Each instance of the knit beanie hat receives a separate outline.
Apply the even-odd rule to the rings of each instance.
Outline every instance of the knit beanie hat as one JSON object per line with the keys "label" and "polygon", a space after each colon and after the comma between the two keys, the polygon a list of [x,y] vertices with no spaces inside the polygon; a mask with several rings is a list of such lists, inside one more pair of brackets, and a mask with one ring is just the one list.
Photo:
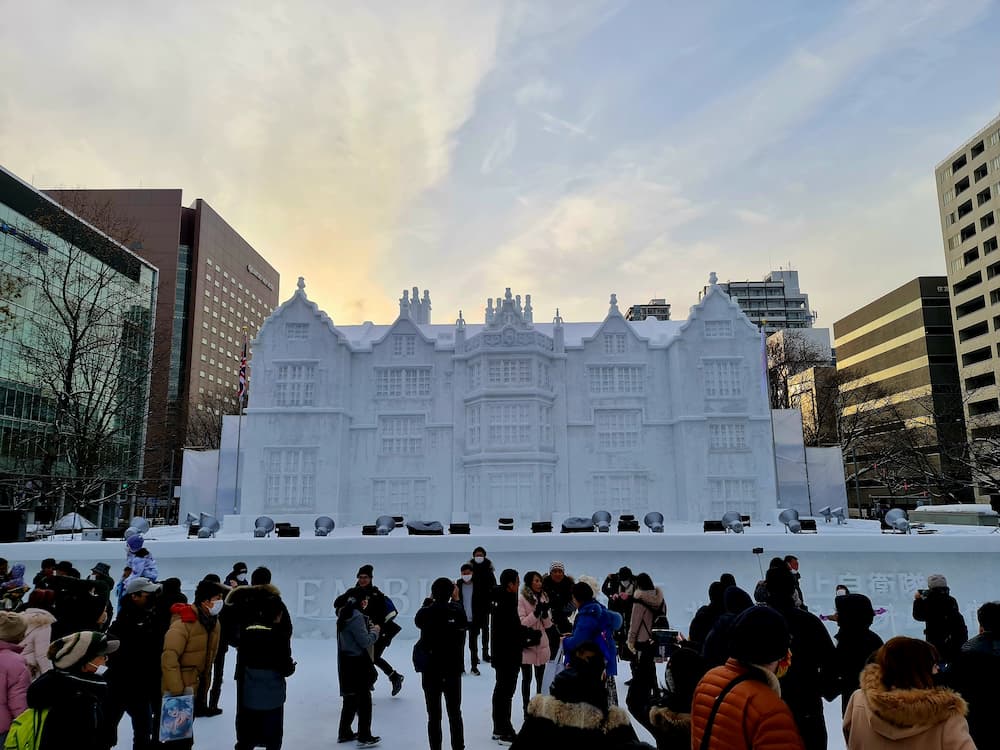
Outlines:
{"label": "knit beanie hat", "polygon": [[12,643],[17,643],[21,641],[24,635],[26,628],[26,624],[21,614],[8,611],[0,611],[0,641]]}
{"label": "knit beanie hat", "polygon": [[136,534],[127,539],[126,543],[130,551],[134,553],[143,547],[144,541],[143,536]]}
{"label": "knit beanie hat", "polygon": [[369,577],[373,577],[373,566],[370,564],[365,564],[360,567],[357,573],[357,577],[364,575]]}
{"label": "knit beanie hat", "polygon": [[767,664],[781,659],[787,654],[790,643],[789,631],[785,618],[775,609],[765,606],[755,606],[748,609],[738,616],[734,622],[730,643],[729,655],[746,664]]}
{"label": "knit beanie hat", "polygon": [[768,570],[765,577],[767,593],[771,597],[782,599],[789,599],[793,596],[795,589],[795,580],[793,575],[787,567],[780,568],[776,567]]}
{"label": "knit beanie hat", "polygon": [[929,589],[938,588],[947,588],[948,584],[946,578],[943,574],[932,574],[927,577],[927,585]]}
{"label": "knit beanie hat", "polygon": [[116,640],[109,640],[101,633],[94,631],[84,631],[71,634],[52,642],[48,651],[48,656],[56,668],[62,670],[69,670],[79,665],[85,664],[98,656],[112,653],[118,649],[120,643]]}
{"label": "knit beanie hat", "polygon": [[553,561],[550,566],[550,573],[556,570],[561,570],[559,571],[565,572],[565,568],[564,564],[560,561]]}

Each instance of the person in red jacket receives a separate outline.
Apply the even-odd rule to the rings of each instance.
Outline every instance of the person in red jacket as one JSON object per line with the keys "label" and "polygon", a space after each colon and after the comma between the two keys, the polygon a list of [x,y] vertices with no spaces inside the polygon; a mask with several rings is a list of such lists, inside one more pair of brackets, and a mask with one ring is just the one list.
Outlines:
{"label": "person in red jacket", "polygon": [[767,606],[755,606],[746,610],[735,621],[730,644],[730,657],[724,665],[710,670],[697,685],[692,705],[691,724],[692,747],[714,750],[803,750],[804,746],[790,710],[781,698],[777,672],[787,667],[790,639],[787,623],[779,612]]}

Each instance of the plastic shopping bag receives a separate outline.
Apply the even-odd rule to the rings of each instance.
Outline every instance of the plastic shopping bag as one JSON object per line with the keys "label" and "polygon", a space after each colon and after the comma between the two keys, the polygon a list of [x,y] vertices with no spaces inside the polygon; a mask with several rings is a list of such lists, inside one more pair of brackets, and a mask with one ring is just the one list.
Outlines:
{"label": "plastic shopping bag", "polygon": [[563,648],[561,642],[553,660],[546,663],[544,668],[540,691],[542,695],[548,695],[552,683],[556,676],[565,669]]}
{"label": "plastic shopping bag", "polygon": [[179,740],[193,738],[194,694],[188,693],[180,696],[165,695],[162,699],[159,732],[159,742],[164,743]]}

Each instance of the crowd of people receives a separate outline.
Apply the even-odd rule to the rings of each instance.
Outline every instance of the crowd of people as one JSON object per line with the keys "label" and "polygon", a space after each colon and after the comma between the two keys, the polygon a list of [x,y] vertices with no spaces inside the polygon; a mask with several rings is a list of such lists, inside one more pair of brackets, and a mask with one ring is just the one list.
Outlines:
{"label": "crowd of people", "polygon": [[[574,748],[643,748],[633,725],[646,727],[660,750],[766,748],[825,750],[828,741],[823,702],[840,700],[848,748],[967,749],[1000,747],[1000,734],[988,712],[998,696],[995,675],[1000,662],[1000,602],[985,603],[978,611],[979,632],[973,638],[944,575],[934,573],[914,596],[912,618],[924,624],[925,640],[897,636],[884,643],[872,629],[876,612],[868,597],[838,585],[832,613],[817,617],[804,602],[796,557],[774,558],[750,595],[726,572],[708,586],[708,601],[686,626],[671,630],[666,593],[649,574],[623,567],[603,579],[569,575],[563,562],[553,560],[547,572],[496,568],[480,546],[452,577],[439,577],[413,619],[419,634],[410,656],[424,696],[429,748],[442,749],[446,714],[451,750],[465,750],[461,681],[467,669],[477,679],[484,663],[493,668],[492,740],[519,750],[570,741]],[[23,566],[0,561],[0,591],[7,592],[0,615],[0,737],[5,748],[108,750],[119,742],[118,726],[129,715],[133,749],[194,747],[190,731],[195,718],[219,716],[226,653],[235,651],[235,749],[282,748],[287,679],[294,673],[291,618],[268,569],[236,562],[227,576],[205,575],[188,601],[177,578],[159,579],[158,565],[140,537],[130,537],[119,581],[105,562],[96,564],[85,579],[70,561],[45,560],[29,587]],[[335,599],[338,681],[342,704],[336,741],[366,748],[381,743],[374,731],[372,691],[381,673],[395,696],[403,690],[404,675],[388,662],[392,640],[401,632],[394,603],[375,584],[372,564],[359,567],[355,584]],[[512,711],[519,680],[523,722],[515,728]],[[620,706],[616,677],[621,668],[627,691]],[[176,731],[178,738],[161,745],[162,731]],[[823,619],[838,625],[832,638]]]}

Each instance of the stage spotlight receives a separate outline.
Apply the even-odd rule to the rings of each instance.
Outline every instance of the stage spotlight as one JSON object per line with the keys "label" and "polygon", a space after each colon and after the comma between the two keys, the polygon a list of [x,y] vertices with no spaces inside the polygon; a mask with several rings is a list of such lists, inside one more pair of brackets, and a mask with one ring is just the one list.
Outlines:
{"label": "stage spotlight", "polygon": [[213,537],[213,533],[210,529],[202,527],[204,528],[199,528],[197,535],[197,538],[202,539],[207,539]]}
{"label": "stage spotlight", "polygon": [[552,533],[552,521],[535,521],[531,523],[531,533]]}
{"label": "stage spotlight", "polygon": [[744,530],[743,524],[741,518],[741,514],[737,511],[728,511],[721,517],[721,523],[728,533],[729,532],[742,534]]}
{"label": "stage spotlight", "polygon": [[268,536],[275,530],[275,523],[270,517],[262,516],[255,519],[254,538],[263,538]]}
{"label": "stage spotlight", "polygon": [[789,532],[796,534],[800,533],[802,529],[801,523],[799,519],[799,515],[797,510],[790,508],[782,511],[777,518],[786,528],[786,533]]}
{"label": "stage spotlight", "polygon": [[184,523],[185,526],[189,527],[193,524],[197,523],[198,519],[196,516],[190,513],[187,513]]}
{"label": "stage spotlight", "polygon": [[905,510],[898,508],[894,508],[887,512],[885,516],[885,524],[893,530],[909,535],[911,527]]}
{"label": "stage spotlight", "polygon": [[221,527],[220,523],[214,515],[205,513],[201,513],[199,519],[199,538],[204,538],[200,532],[207,530],[210,536],[214,537]]}
{"label": "stage spotlight", "polygon": [[505,531],[514,531],[514,517],[502,517],[498,519],[498,530]]}
{"label": "stage spotlight", "polygon": [[664,521],[662,513],[653,511],[646,514],[644,518],[644,524],[654,533],[663,533],[664,529]]}
{"label": "stage spotlight", "polygon": [[817,512],[824,517],[825,523],[830,523],[832,519],[833,514],[830,506],[826,506],[822,508]]}
{"label": "stage spotlight", "polygon": [[832,510],[832,514],[834,518],[836,518],[838,525],[842,525],[846,524],[846,513],[844,507],[837,507]]}
{"label": "stage spotlight", "polygon": [[377,535],[382,536],[389,535],[395,527],[395,520],[392,516],[382,515],[376,519],[375,523]]}
{"label": "stage spotlight", "polygon": [[561,527],[561,533],[585,533],[594,531],[594,524],[592,518],[576,517],[569,517],[562,522]]}
{"label": "stage spotlight", "polygon": [[444,528],[442,523],[438,521],[410,521],[405,524],[409,535],[444,535]]}
{"label": "stage spotlight", "polygon": [[609,532],[612,519],[611,514],[606,511],[597,511],[591,516],[592,524],[596,527],[598,531],[604,533]]}
{"label": "stage spotlight", "polygon": [[134,517],[131,521],[130,526],[136,529],[139,534],[145,534],[149,531],[150,527],[148,520],[141,516],[139,517]]}
{"label": "stage spotlight", "polygon": [[633,514],[620,514],[617,527],[618,532],[632,532],[639,533],[639,523],[635,518]]}
{"label": "stage spotlight", "polygon": [[335,528],[335,522],[330,517],[324,516],[320,516],[315,521],[315,535],[325,537],[329,535]]}

